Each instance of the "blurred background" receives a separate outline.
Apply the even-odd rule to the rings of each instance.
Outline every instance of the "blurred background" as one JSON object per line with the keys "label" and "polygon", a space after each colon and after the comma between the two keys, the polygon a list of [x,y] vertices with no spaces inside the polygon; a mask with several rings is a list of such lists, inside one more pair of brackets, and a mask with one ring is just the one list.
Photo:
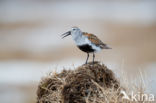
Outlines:
{"label": "blurred background", "polygon": [[[79,50],[75,45],[71,37],[61,39],[60,35],[71,29],[72,26],[78,26],[83,31],[95,34],[105,43],[114,49],[110,50],[104,50],[96,54],[96,60],[100,61],[105,64],[111,69],[114,70],[117,76],[122,77],[122,69],[129,75],[129,81],[133,81],[137,77],[140,70],[144,72],[148,80],[149,87],[147,88],[151,93],[156,94],[156,74],[155,76],[156,68],[156,0],[83,0],[76,1],[72,0],[5,0],[1,0],[0,3],[0,103],[35,103],[37,86],[42,76],[47,76],[49,72],[55,71],[60,72],[63,68],[72,69],[85,63],[86,57],[87,55]],[[90,60],[92,60],[91,56]]]}

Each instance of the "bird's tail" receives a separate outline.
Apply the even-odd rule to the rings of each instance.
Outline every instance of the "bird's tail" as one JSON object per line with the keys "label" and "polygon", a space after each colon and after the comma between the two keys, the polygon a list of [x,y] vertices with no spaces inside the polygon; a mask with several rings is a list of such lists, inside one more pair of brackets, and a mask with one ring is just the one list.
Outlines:
{"label": "bird's tail", "polygon": [[106,44],[102,46],[102,49],[113,49],[110,47]]}

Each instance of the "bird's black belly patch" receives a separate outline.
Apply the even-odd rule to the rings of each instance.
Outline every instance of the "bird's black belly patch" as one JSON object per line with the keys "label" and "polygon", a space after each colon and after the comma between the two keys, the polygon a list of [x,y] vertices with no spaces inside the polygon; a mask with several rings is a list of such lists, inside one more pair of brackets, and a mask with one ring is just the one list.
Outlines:
{"label": "bird's black belly patch", "polygon": [[91,52],[94,52],[95,51],[90,45],[86,44],[84,45],[78,46],[79,49],[85,52],[89,52],[87,53]]}

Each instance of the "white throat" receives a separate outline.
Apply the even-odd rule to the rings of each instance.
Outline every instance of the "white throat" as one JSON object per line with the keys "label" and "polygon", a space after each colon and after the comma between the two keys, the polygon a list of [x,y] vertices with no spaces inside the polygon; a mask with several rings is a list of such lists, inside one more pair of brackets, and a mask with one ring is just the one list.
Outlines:
{"label": "white throat", "polygon": [[91,43],[86,36],[83,35],[81,31],[76,31],[78,32],[73,32],[72,35],[73,40],[75,41],[76,45],[80,46],[81,45],[90,44]]}

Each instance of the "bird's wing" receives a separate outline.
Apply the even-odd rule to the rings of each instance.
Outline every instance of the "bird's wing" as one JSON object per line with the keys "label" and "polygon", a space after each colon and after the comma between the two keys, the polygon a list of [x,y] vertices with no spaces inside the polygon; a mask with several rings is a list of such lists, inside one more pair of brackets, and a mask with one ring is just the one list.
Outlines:
{"label": "bird's wing", "polygon": [[105,49],[110,49],[110,47],[109,47],[105,44],[99,39],[98,38],[98,37],[93,34],[85,32],[83,32],[83,35],[87,37],[91,42],[97,46],[100,46],[100,48]]}

